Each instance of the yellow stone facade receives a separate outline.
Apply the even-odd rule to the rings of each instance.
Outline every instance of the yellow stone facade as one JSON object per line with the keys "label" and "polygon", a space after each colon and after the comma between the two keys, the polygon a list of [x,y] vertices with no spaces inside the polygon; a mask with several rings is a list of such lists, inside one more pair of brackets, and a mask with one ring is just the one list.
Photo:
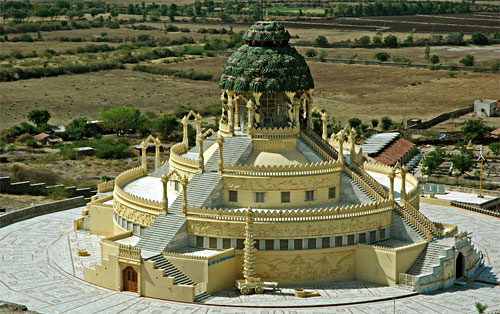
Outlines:
{"label": "yellow stone facade", "polygon": [[[418,289],[419,277],[406,273],[428,244],[438,238],[452,237],[457,233],[456,226],[432,222],[419,212],[418,181],[401,166],[393,168],[364,161],[360,145],[356,144],[356,131],[347,127],[338,133],[328,134],[328,117],[313,105],[313,89],[293,91],[277,92],[275,97],[268,93],[222,89],[222,113],[218,132],[201,129],[202,116],[192,111],[182,119],[184,134],[183,142],[172,145],[168,162],[160,153],[160,140],[151,136],[143,142],[142,166],[122,172],[114,181],[99,185],[99,192],[108,194],[92,199],[82,217],[75,221],[75,229],[81,229],[90,218],[90,233],[107,237],[101,242],[102,262],[84,269],[84,280],[111,289],[134,291],[144,296],[190,302],[212,293],[232,287],[237,279],[242,283],[244,266],[255,271],[255,283],[261,280],[277,282],[282,286],[295,286],[357,279],[392,286],[400,282]],[[465,272],[473,270],[477,263],[477,257],[467,244],[463,244]],[[445,282],[453,277],[454,262],[452,258],[442,262],[442,277],[437,280]],[[152,140],[156,146],[155,169],[147,169],[146,146]],[[390,184],[388,190],[368,173],[375,173],[388,177]],[[196,143],[190,143],[187,136],[189,122],[196,125]],[[320,113],[321,135],[314,132],[314,112]],[[394,198],[394,181],[402,182],[401,199]],[[128,188],[141,180],[148,183],[141,191]],[[249,246],[248,239],[252,239],[254,249],[243,250]],[[435,287],[437,282],[430,280],[426,287]],[[252,227],[248,228],[248,216],[251,212]],[[260,42],[248,41],[249,47]],[[279,45],[288,45],[283,39]]]}

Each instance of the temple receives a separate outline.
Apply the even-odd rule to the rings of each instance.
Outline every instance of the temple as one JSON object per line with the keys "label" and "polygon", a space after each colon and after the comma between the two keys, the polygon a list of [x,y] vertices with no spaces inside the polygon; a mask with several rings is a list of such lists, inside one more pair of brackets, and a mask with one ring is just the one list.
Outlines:
{"label": "temple", "polygon": [[[427,292],[450,287],[456,279],[473,276],[479,265],[480,256],[465,232],[459,233],[455,225],[432,221],[419,212],[419,181],[398,164],[393,167],[366,161],[356,140],[356,130],[347,127],[337,133],[328,134],[328,116],[315,107],[313,101],[314,80],[304,59],[289,43],[290,34],[279,22],[257,22],[244,35],[245,44],[230,56],[219,81],[222,111],[218,131],[202,128],[202,116],[192,111],[182,121],[184,132],[183,142],[172,145],[168,161],[160,153],[160,140],[151,136],[143,142],[142,166],[122,172],[115,180],[99,185],[100,194],[89,203],[81,218],[75,220],[75,228],[102,236],[100,263],[84,268],[84,279],[93,284],[120,291],[131,291],[143,296],[187,302],[209,302],[210,294],[242,284],[241,293],[266,293],[256,282],[273,282],[280,286],[300,287],[313,284],[354,280],[360,280],[389,286],[406,285],[419,292]],[[146,152],[150,140],[156,145],[155,169],[148,169]],[[190,143],[188,133],[190,123],[196,127],[196,142]]]}

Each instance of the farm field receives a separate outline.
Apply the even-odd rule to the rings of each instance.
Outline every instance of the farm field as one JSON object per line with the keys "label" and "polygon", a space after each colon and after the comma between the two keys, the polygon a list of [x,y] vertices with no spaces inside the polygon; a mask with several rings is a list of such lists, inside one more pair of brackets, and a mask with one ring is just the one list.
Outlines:
{"label": "farm field", "polygon": [[[496,63],[500,61],[500,45],[480,46],[475,46],[474,45],[461,47],[453,46],[434,46],[430,48],[430,55],[435,54],[439,56],[441,64],[445,65],[449,64],[460,65],[459,61],[467,55],[473,55],[475,59],[475,66],[479,66],[489,68]],[[350,59],[377,60],[372,58],[375,53],[382,52],[387,52],[392,57],[407,58],[413,63],[418,63],[427,64],[428,62],[425,58],[424,47],[407,47],[405,48],[392,49],[390,48],[313,48],[316,52],[325,51],[327,54],[327,58],[344,59]],[[309,48],[305,47],[295,47],[302,55]]]}
{"label": "farm field", "polygon": [[[498,88],[500,81],[498,74],[478,73],[457,73],[456,77],[450,77],[447,71],[433,71],[425,69],[391,68],[376,66],[364,66],[309,62],[316,85],[314,96],[315,104],[320,108],[326,109],[331,116],[344,122],[353,117],[357,117],[367,122],[373,118],[379,118],[386,115],[396,120],[409,117],[430,118],[442,112],[448,111],[468,105],[478,98],[498,98]],[[78,117],[97,118],[102,109],[117,106],[132,106],[145,110],[155,110],[164,114],[180,103],[195,107],[219,102],[219,90],[216,82],[195,81],[126,70],[114,70],[85,74],[0,83],[0,94],[6,95],[0,99],[0,106],[4,113],[1,124],[7,127],[24,120],[27,113],[32,109],[45,108],[54,113],[50,123],[64,123]],[[172,64],[162,64],[154,66],[185,70],[193,69],[219,76],[228,56],[198,59]]]}
{"label": "farm field", "polygon": [[489,14],[458,14],[451,16],[422,15],[412,16],[383,16],[361,17],[344,17],[327,19],[323,18],[311,19],[306,21],[298,20],[290,20],[285,23],[288,27],[313,28],[336,29],[340,28],[349,29],[382,30],[388,32],[409,32],[413,30],[416,32],[433,32],[446,33],[457,32],[472,33],[476,31],[493,32],[500,30],[499,17]]}
{"label": "farm field", "polygon": [[131,106],[146,110],[150,110],[165,113],[178,104],[183,104],[195,106],[217,102],[219,97],[215,82],[194,81],[183,79],[175,79],[170,77],[126,70],[114,70],[75,75],[65,75],[54,77],[7,82],[1,82],[0,87],[0,108],[2,108],[2,128],[7,128],[16,123],[26,120],[26,115],[30,110],[43,108],[48,110],[52,113],[51,124],[65,124],[78,117],[97,118],[103,109],[122,106]]}

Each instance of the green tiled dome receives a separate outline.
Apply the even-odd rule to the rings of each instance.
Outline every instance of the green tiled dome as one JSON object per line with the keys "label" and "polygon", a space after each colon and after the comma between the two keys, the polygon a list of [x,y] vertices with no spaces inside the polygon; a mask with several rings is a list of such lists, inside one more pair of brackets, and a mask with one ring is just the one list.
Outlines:
{"label": "green tiled dome", "polygon": [[288,45],[289,34],[279,22],[258,22],[250,27],[243,37],[246,43],[231,55],[226,64],[222,75],[219,81],[219,87],[224,90],[240,92],[254,92],[271,93],[305,91],[314,88],[314,82],[304,58],[292,47]]}

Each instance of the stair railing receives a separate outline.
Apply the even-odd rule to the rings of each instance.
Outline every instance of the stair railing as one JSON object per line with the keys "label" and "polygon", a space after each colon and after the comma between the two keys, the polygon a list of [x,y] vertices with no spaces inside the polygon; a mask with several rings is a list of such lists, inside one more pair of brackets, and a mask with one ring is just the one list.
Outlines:
{"label": "stair railing", "polygon": [[304,129],[300,134],[300,138],[301,138],[326,160],[338,160],[338,153],[331,145],[312,130]]}
{"label": "stair railing", "polygon": [[385,198],[376,190],[371,186],[357,173],[350,168],[346,167],[348,168],[344,168],[344,171],[350,176],[353,181],[357,183],[369,194],[374,198],[377,200],[385,200]]}
{"label": "stair railing", "polygon": [[403,273],[399,273],[399,284],[405,286],[412,287],[410,288],[415,288],[415,276],[410,274]]}
{"label": "stair railing", "polygon": [[198,283],[194,285],[195,296],[201,295],[207,291],[207,283],[205,282],[200,282],[202,283]]}
{"label": "stair railing", "polygon": [[354,162],[350,164],[347,166],[353,170],[353,171],[358,173],[367,183],[372,185],[375,190],[386,199],[389,198],[388,193],[385,189],[382,184],[381,184],[371,176],[368,173],[363,167]]}
{"label": "stair railing", "polygon": [[397,211],[402,215],[407,222],[408,222],[423,235],[428,242],[432,240],[432,233],[420,222],[415,218],[401,206],[399,204],[395,203],[394,202],[394,206]]}
{"label": "stair railing", "polygon": [[434,222],[433,222],[419,211],[407,201],[406,200],[402,200],[403,206],[404,204],[403,208],[407,210],[410,214],[419,220],[423,225],[427,227],[428,230],[437,235],[442,235],[442,230],[439,229]]}

